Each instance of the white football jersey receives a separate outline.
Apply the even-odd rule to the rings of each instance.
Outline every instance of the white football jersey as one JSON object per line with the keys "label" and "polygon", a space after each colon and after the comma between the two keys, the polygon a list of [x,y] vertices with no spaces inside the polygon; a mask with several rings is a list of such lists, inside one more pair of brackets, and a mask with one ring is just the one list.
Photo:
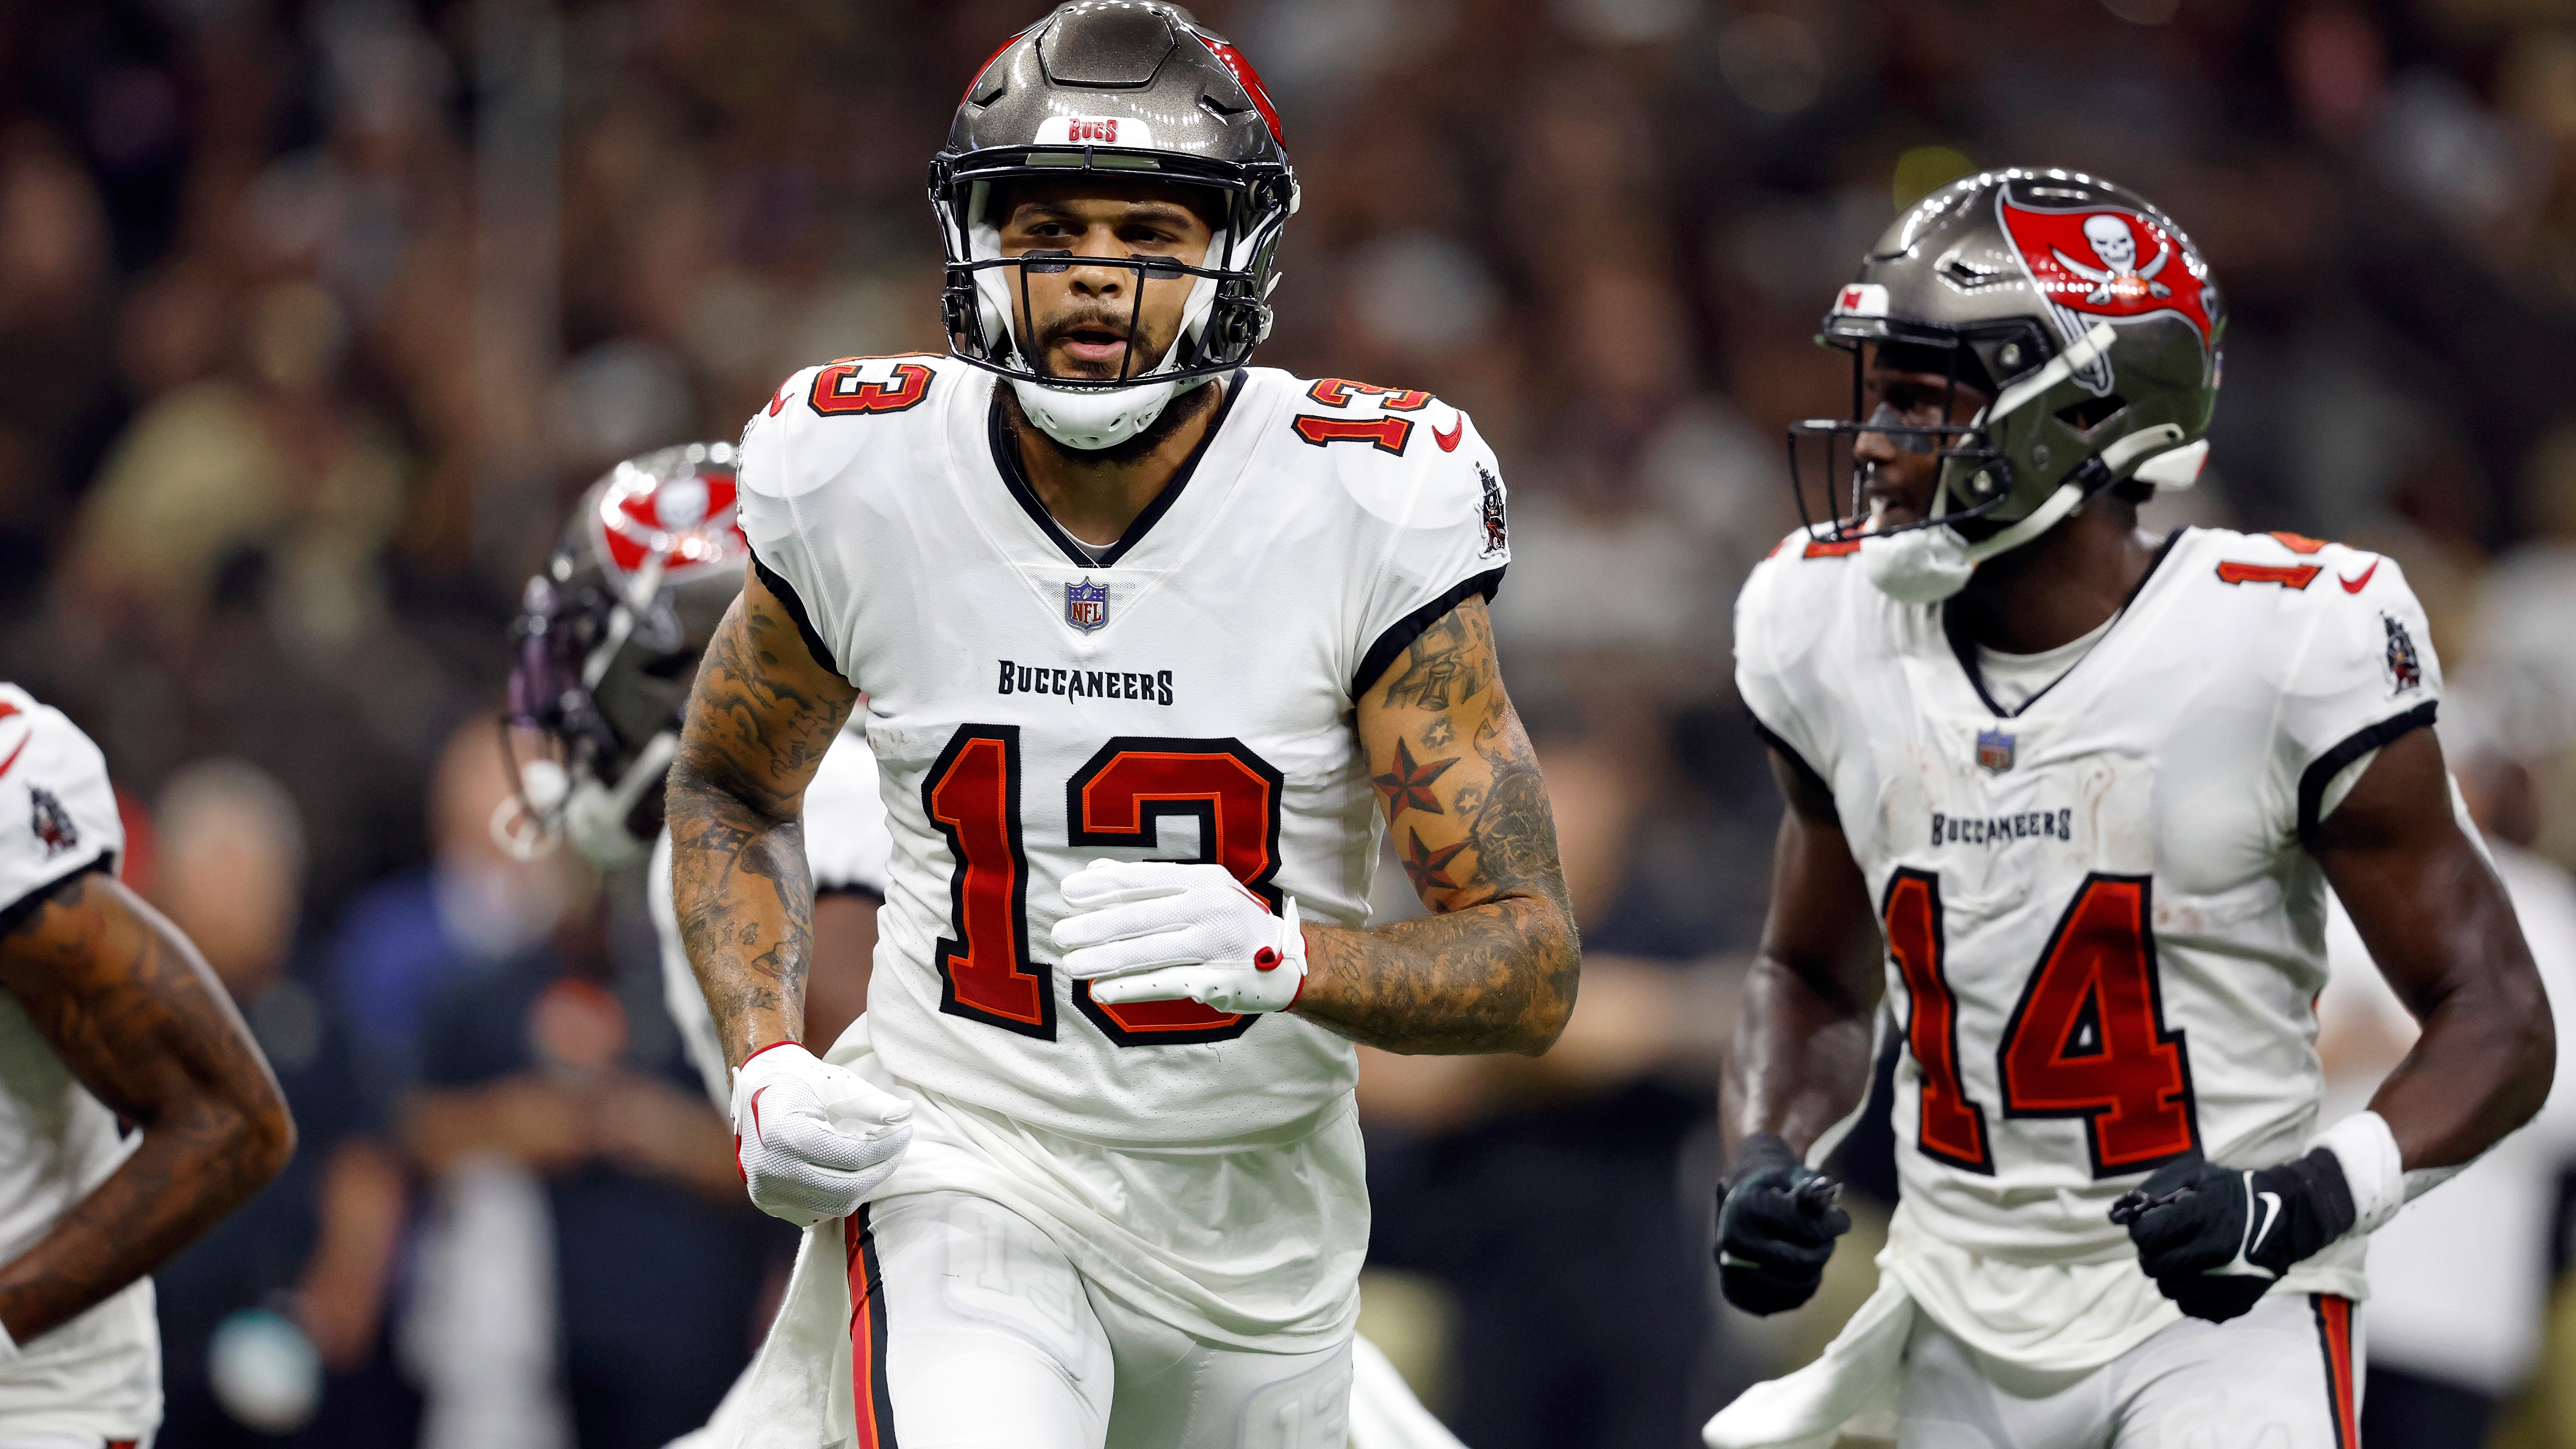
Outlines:
{"label": "white football jersey", "polygon": [[[1905,1209],[1940,1240],[2005,1263],[2134,1263],[2134,1246],[2106,1210],[2152,1168],[2194,1149],[2227,1166],[2266,1167],[2308,1150],[2322,1093],[2313,1002],[2325,983],[2326,883],[2303,845],[2356,760],[2431,718],[2442,686],[2421,610],[2393,560],[2309,539],[2193,529],[2175,534],[2123,612],[2083,658],[2015,713],[1994,707],[1968,663],[1974,647],[1946,633],[1941,606],[1901,606],[1870,585],[1852,549],[1792,537],[1751,576],[1737,608],[1738,688],[1766,735],[1822,778],[1881,915],[1891,1018],[1904,1037],[1893,1108]],[[2359,1239],[2338,1243],[2287,1276],[2288,1287],[2365,1297]]]}
{"label": "white football jersey", "polygon": [[[117,865],[126,842],[100,750],[64,716],[13,685],[0,685],[0,902],[13,924],[39,893],[80,871]],[[0,1263],[24,1253],[117,1168],[140,1140],[121,1135],[115,1116],[75,1080],[12,996],[0,992]],[[143,1277],[68,1323],[26,1344],[19,1356],[0,1363],[0,1440],[12,1433],[60,1432],[114,1439],[144,1436],[160,1418],[159,1348],[150,1279]]]}
{"label": "white football jersey", "polygon": [[1293,1015],[1232,1016],[1186,1001],[1103,1007],[1054,963],[1061,880],[1094,858],[1217,861],[1270,902],[1294,894],[1308,920],[1361,926],[1382,827],[1354,728],[1354,700],[1422,629],[1470,595],[1490,596],[1508,559],[1502,490],[1492,454],[1462,413],[1425,395],[1248,368],[1228,379],[1205,445],[1116,546],[1091,551],[1064,534],[1020,477],[990,375],[943,356],[846,360],[795,374],[746,428],[740,457],[741,521],[762,567],[805,613],[818,648],[866,696],[865,733],[879,764],[893,845],[867,1018],[877,1057],[896,1078],[1046,1131],[1114,1145],[1223,1144],[1344,1109],[1356,1074],[1352,1043]]}
{"label": "white football jersey", "polygon": [[[883,898],[891,843],[880,798],[875,760],[855,730],[845,730],[829,747],[803,797],[803,828],[810,875],[815,892],[856,891]],[[666,827],[657,838],[647,871],[648,904],[659,944],[666,1004],[691,1064],[697,1069],[719,1112],[730,1115],[730,1077],[711,1014],[687,959],[676,916],[671,877],[671,837]],[[812,1043],[818,1053],[829,1043]]]}

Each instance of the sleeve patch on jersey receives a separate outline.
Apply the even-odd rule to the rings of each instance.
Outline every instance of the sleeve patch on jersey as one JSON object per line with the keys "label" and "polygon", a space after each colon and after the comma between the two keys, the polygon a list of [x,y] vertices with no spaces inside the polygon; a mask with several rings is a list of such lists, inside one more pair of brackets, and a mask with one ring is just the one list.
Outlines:
{"label": "sleeve patch on jersey", "polygon": [[80,843],[80,835],[70,813],[55,794],[41,786],[30,784],[29,791],[31,806],[30,830],[45,850],[48,860],[77,848]]}
{"label": "sleeve patch on jersey", "polygon": [[1354,701],[1364,695],[1390,667],[1398,655],[1432,625],[1473,594],[1491,602],[1506,570],[1499,566],[1466,579],[1389,627],[1367,651],[1352,679],[1350,693]]}
{"label": "sleeve patch on jersey", "polygon": [[828,646],[815,629],[801,597],[789,583],[755,555],[753,561],[754,568],[763,585],[776,597],[789,614],[798,632],[817,663],[832,673],[841,673]]}
{"label": "sleeve patch on jersey", "polygon": [[2272,584],[2293,590],[2305,590],[2322,570],[2321,566],[2312,564],[2290,565],[2272,565],[2225,561],[2216,565],[2216,575],[2223,582],[2233,585],[2256,584]]}
{"label": "sleeve patch on jersey", "polygon": [[2384,672],[2391,686],[2392,697],[2421,689],[2423,681],[2420,657],[2404,624],[2393,615],[2383,611],[2381,615],[2386,638]]}
{"label": "sleeve patch on jersey", "polygon": [[2325,791],[2334,778],[2355,760],[2435,721],[2438,702],[2428,700],[2401,714],[2366,727],[2324,752],[2303,771],[2298,788],[2296,834],[2302,846],[2313,846]]}

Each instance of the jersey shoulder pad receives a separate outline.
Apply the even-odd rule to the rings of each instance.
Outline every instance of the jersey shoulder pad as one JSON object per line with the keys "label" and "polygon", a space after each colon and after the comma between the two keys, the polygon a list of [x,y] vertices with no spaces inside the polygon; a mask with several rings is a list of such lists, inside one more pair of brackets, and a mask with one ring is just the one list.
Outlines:
{"label": "jersey shoulder pad", "polygon": [[2189,566],[2215,583],[2295,607],[2298,603],[2331,599],[2337,590],[2353,595],[2369,587],[2382,563],[2394,570],[2393,563],[2379,556],[2338,543],[2282,531],[2252,534],[2220,529],[2189,529],[2175,546]]}
{"label": "jersey shoulder pad", "polygon": [[882,454],[918,428],[937,429],[941,407],[959,387],[973,381],[974,369],[945,354],[917,353],[843,358],[803,368],[790,375],[744,426],[739,466],[743,489],[753,495],[790,500],[832,481],[862,450]]}
{"label": "jersey shoulder pad", "polygon": [[1826,708],[1824,697],[1838,673],[1825,659],[1849,643],[1853,608],[1873,609],[1892,602],[1877,594],[1858,565],[1858,544],[1819,543],[1802,527],[1787,536],[1749,572],[1736,601],[1732,632],[1738,693],[1766,730],[1779,733],[1812,762],[1819,758],[1792,722],[1801,714]]}
{"label": "jersey shoulder pad", "polygon": [[1275,369],[1254,369],[1249,380],[1254,390],[1275,390],[1282,400],[1267,427],[1278,431],[1263,444],[1294,473],[1325,480],[1368,515],[1406,530],[1468,530],[1474,555],[1499,568],[1509,557],[1508,496],[1496,456],[1465,412],[1421,390],[1390,387],[1341,378],[1303,379]]}
{"label": "jersey shoulder pad", "polygon": [[2277,761],[2297,805],[2296,830],[2303,837],[2315,826],[2325,787],[2335,770],[2377,745],[2432,719],[2443,683],[2427,619],[2395,558],[2292,534],[2245,534],[2196,529],[2176,546],[2191,552],[2171,560],[2198,576],[2185,579],[2195,601],[2176,626],[2194,650],[2229,649],[2232,672],[2272,690]]}
{"label": "jersey shoulder pad", "polygon": [[1737,601],[1737,629],[1740,636],[1746,629],[1808,633],[1825,628],[1831,616],[1830,601],[1856,589],[1877,598],[1859,562],[1859,541],[1825,542],[1802,526],[1786,535],[1749,573]]}
{"label": "jersey shoulder pad", "polygon": [[69,718],[14,685],[0,685],[0,910],[14,906],[38,890],[101,861],[116,863],[125,848],[124,831],[101,751]]}

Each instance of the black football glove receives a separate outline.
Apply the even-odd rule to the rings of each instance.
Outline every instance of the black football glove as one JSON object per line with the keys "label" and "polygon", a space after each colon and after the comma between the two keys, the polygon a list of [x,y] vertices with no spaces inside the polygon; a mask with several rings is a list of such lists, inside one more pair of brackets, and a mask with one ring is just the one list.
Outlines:
{"label": "black football glove", "polygon": [[1739,1146],[1732,1172],[1720,1189],[1715,1253],[1725,1297],[1739,1308],[1762,1316],[1800,1307],[1815,1293],[1838,1237],[1851,1229],[1851,1217],[1836,1205],[1841,1185],[1803,1166],[1794,1152],[1775,1134],[1755,1134]]}
{"label": "black football glove", "polygon": [[2341,1163],[2331,1150],[2320,1147],[2300,1159],[2253,1171],[2216,1166],[2195,1154],[2166,1165],[2112,1205],[2111,1221],[2127,1226],[2145,1271],[2188,1316],[2221,1323],[2249,1311],[2284,1271],[2341,1237],[2356,1222],[2356,1211]]}

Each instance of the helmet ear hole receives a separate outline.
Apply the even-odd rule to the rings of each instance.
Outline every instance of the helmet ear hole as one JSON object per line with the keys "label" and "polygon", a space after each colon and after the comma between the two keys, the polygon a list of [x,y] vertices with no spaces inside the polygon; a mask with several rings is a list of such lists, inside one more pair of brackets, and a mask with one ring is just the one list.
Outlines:
{"label": "helmet ear hole", "polygon": [[2126,409],[2128,401],[2114,392],[2100,397],[2083,399],[2057,411],[2055,417],[2079,433],[2089,433]]}

